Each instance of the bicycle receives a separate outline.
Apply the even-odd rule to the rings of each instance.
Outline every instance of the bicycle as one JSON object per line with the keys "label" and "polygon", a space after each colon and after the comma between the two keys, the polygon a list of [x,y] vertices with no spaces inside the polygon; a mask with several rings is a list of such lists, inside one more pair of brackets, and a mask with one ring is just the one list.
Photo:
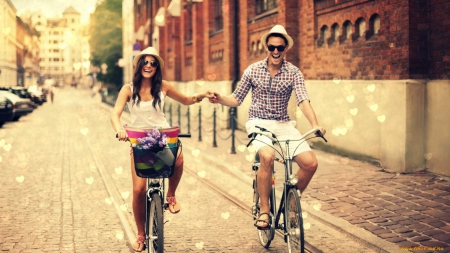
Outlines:
{"label": "bicycle", "polygon": [[[269,199],[270,215],[269,219],[270,229],[264,230],[258,229],[258,235],[260,243],[264,248],[268,248],[275,235],[275,229],[280,230],[284,236],[284,240],[288,245],[288,251],[292,253],[293,247],[297,253],[299,249],[303,253],[305,248],[303,222],[300,198],[296,184],[298,180],[296,175],[292,174],[292,164],[293,160],[289,148],[289,141],[300,141],[299,145],[305,141],[317,137],[321,137],[326,143],[327,141],[322,134],[319,129],[313,129],[304,134],[300,139],[290,140],[278,140],[275,134],[261,127],[257,126],[255,127],[260,130],[247,135],[251,139],[247,145],[247,147],[253,142],[258,134],[266,136],[272,140],[273,144],[277,144],[280,148],[281,154],[278,150],[271,146],[281,157],[281,159],[276,156],[274,160],[284,165],[285,171],[285,179],[281,198],[278,210],[276,208],[275,183],[275,169],[272,170],[272,187]],[[253,220],[257,220],[260,216],[260,200],[257,185],[257,175],[260,164],[258,153],[255,156],[255,161],[252,168],[255,173],[255,178],[253,181],[253,203],[252,210]],[[285,142],[285,153],[281,147],[281,142]],[[316,136],[307,138],[311,133],[316,133]]]}
{"label": "bicycle", "polygon": [[149,253],[164,253],[164,210],[168,208],[168,203],[165,203],[165,179],[171,177],[174,171],[174,166],[177,159],[178,148],[182,147],[178,138],[190,138],[192,134],[180,134],[178,127],[163,129],[159,129],[159,131],[166,134],[168,142],[166,146],[157,150],[150,150],[144,151],[133,146],[138,142],[137,138],[143,138],[148,130],[125,127],[129,137],[128,140],[132,143],[136,174],[140,177],[147,178],[146,202],[145,231],[145,244]]}

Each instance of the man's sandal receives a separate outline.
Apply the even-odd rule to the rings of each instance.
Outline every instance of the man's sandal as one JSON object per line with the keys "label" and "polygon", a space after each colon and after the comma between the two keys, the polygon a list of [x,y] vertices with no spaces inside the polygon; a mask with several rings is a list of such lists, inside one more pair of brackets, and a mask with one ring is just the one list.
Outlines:
{"label": "man's sandal", "polygon": [[[175,196],[167,196],[166,199],[168,203],[167,207],[166,205],[166,210],[169,210],[172,214],[176,214],[176,213],[180,212],[180,208],[179,205],[176,200]],[[178,209],[174,209],[177,207],[178,207]]]}
{"label": "man's sandal", "polygon": [[[259,217],[254,224],[254,226],[258,228],[260,230],[269,230],[271,226],[270,221],[270,213],[262,212],[264,213],[260,213]],[[263,215],[267,215],[268,217],[268,219],[261,219],[262,214]],[[265,226],[260,226],[256,225],[260,222],[265,223]]]}
{"label": "man's sandal", "polygon": [[141,252],[145,250],[146,249],[145,240],[145,236],[143,235],[138,235],[137,237],[136,244],[133,245],[133,250],[136,252]]}

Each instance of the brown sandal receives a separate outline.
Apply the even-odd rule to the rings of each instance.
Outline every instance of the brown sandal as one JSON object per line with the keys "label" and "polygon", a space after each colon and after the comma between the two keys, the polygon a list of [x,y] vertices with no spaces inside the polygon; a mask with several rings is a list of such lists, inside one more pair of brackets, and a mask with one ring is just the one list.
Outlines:
{"label": "brown sandal", "polygon": [[[254,226],[258,228],[260,230],[269,230],[271,226],[270,221],[270,213],[262,212],[264,213],[260,213],[259,217],[254,224]],[[258,226],[257,223],[260,222],[267,224],[264,226]],[[263,215],[267,215],[268,217],[268,219],[261,219],[262,214]]]}
{"label": "brown sandal", "polygon": [[137,252],[141,252],[145,250],[146,249],[145,240],[145,236],[143,235],[138,235],[137,237],[136,244],[135,244],[132,246],[134,251]]}
{"label": "brown sandal", "polygon": [[[181,209],[179,204],[177,202],[175,196],[167,196],[166,199],[168,203],[166,210],[168,209],[172,214],[176,214],[176,213],[180,212]],[[179,207],[178,210],[174,208],[177,206]]]}

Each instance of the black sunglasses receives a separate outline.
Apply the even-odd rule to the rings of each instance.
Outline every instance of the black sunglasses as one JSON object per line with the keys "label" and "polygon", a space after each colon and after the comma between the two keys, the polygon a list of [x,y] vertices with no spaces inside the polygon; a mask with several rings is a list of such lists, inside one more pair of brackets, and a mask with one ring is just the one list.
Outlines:
{"label": "black sunglasses", "polygon": [[144,66],[148,65],[149,62],[150,64],[150,66],[153,67],[157,67],[158,66],[158,62],[156,61],[152,61],[144,60]]}
{"label": "black sunglasses", "polygon": [[283,52],[285,50],[286,46],[281,45],[277,46],[272,45],[268,45],[268,49],[271,53],[272,52],[276,49],[280,52]]}

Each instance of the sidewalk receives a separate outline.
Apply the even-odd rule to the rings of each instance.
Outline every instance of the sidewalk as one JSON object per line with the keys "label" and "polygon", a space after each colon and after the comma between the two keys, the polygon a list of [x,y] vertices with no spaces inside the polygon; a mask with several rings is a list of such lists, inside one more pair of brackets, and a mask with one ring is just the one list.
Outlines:
{"label": "sidewalk", "polygon": [[[370,245],[382,252],[404,252],[409,250],[415,252],[450,252],[450,178],[429,173],[399,174],[385,172],[379,167],[363,162],[323,152],[319,150],[314,150],[319,162],[319,167],[307,189],[302,196],[302,206],[310,218],[320,220],[341,231],[354,239]],[[247,134],[242,131],[236,131],[235,148],[236,154],[230,154],[231,148],[230,130],[221,130],[216,134],[217,147],[213,147],[212,124],[208,122],[203,122],[202,141],[198,141],[198,129],[197,124],[191,125],[192,139],[182,139],[185,150],[185,155],[202,156],[207,162],[223,168],[249,182],[253,177],[251,166],[253,160],[254,152],[245,146],[248,141]],[[285,176],[282,167],[276,164],[277,182]],[[305,225],[306,233],[313,229],[305,218]],[[181,127],[185,129],[183,121]],[[277,183],[280,188],[282,183]]]}

